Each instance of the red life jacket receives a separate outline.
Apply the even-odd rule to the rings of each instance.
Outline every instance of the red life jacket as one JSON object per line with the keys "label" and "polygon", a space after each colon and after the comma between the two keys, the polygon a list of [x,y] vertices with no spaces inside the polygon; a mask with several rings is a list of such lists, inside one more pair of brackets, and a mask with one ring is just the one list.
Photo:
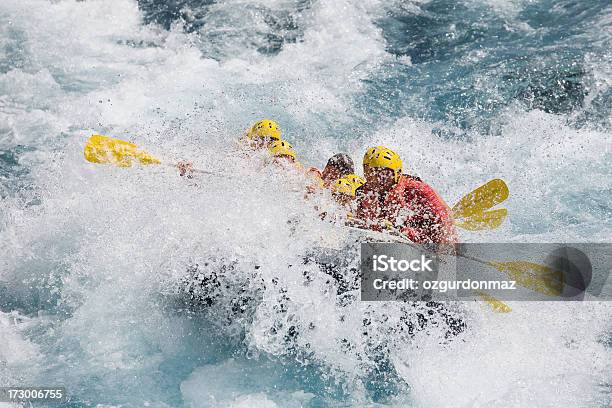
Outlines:
{"label": "red life jacket", "polygon": [[363,189],[356,214],[358,218],[366,223],[366,227],[376,230],[383,230],[388,223],[404,234],[415,243],[453,243],[457,240],[451,210],[433,189],[427,184],[416,177],[405,175],[401,175],[395,186],[385,195],[380,195],[368,190],[366,183]]}

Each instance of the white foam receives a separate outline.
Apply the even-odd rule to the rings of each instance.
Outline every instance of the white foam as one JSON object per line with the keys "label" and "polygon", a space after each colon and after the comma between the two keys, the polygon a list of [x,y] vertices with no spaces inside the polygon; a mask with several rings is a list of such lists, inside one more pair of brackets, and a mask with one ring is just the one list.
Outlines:
{"label": "white foam", "polygon": [[[458,141],[435,136],[431,129],[438,125],[404,117],[347,143],[351,135],[329,134],[339,128],[350,132],[352,97],[361,91],[361,80],[389,58],[380,31],[375,24],[382,2],[318,1],[299,18],[304,30],[302,41],[285,45],[277,56],[262,58],[251,53],[218,61],[203,57],[190,36],[176,29],[166,32],[143,26],[134,0],[49,3],[42,9],[38,2],[7,0],[0,5],[0,14],[25,36],[25,66],[0,75],[0,86],[9,97],[0,100],[0,127],[7,135],[0,143],[8,148],[24,142],[38,149],[19,158],[29,169],[34,190],[4,201],[1,217],[0,278],[15,299],[25,302],[40,293],[67,315],[42,337],[3,332],[13,359],[36,379],[36,365],[51,369],[46,378],[80,385],[83,393],[127,389],[118,399],[135,405],[143,403],[135,393],[134,377],[153,403],[159,403],[174,390],[159,389],[156,376],[168,361],[186,354],[200,365],[192,374],[177,373],[183,400],[193,406],[287,406],[289,400],[308,401],[313,395],[292,386],[286,390],[270,391],[279,381],[272,366],[262,373],[261,361],[240,365],[208,344],[217,333],[228,347],[247,348],[251,356],[295,358],[282,330],[271,335],[271,328],[295,326],[300,334],[296,341],[305,363],[322,365],[356,405],[370,403],[363,381],[374,364],[367,355],[378,344],[387,346],[417,405],[455,406],[460,404],[508,406],[547,404],[555,396],[568,405],[580,405],[573,388],[559,389],[568,384],[582,387],[581,393],[598,399],[599,387],[609,373],[609,351],[600,342],[610,325],[608,305],[514,305],[511,316],[500,316],[478,306],[470,307],[469,332],[447,346],[441,333],[433,328],[425,335],[389,334],[402,313],[400,304],[337,303],[334,286],[311,265],[303,265],[303,257],[326,236],[347,240],[344,230],[320,220],[311,203],[303,201],[303,180],[233,156],[235,139],[246,126],[262,116],[276,117],[305,162],[321,165],[330,153],[346,149],[358,162],[366,146],[385,143],[402,153],[408,173],[418,174],[434,186],[451,205],[469,190],[496,176],[510,184],[509,223],[501,230],[487,234],[463,234],[468,241],[609,240],[610,229],[601,218],[597,193],[610,189],[608,133],[573,129],[559,115],[511,110],[499,120],[500,136]],[[215,258],[237,265],[227,282],[255,291],[261,279],[267,284],[253,315],[209,322],[199,331],[189,315],[172,310],[173,283],[186,275],[187,267]],[[224,173],[229,177],[202,176],[189,183],[167,168],[118,169],[86,163],[81,155],[85,138],[96,131],[131,140],[171,162],[183,158],[193,159],[196,166]],[[587,206],[570,201],[573,195],[593,195],[594,204]],[[278,312],[282,297],[279,287],[287,291],[286,312]],[[368,337],[362,334],[364,316],[373,320]],[[219,18],[235,3],[218,2]],[[303,285],[303,272],[316,273],[310,286]],[[39,205],[25,207],[20,198],[41,200]],[[66,343],[72,347],[61,356],[55,355]],[[255,384],[236,383],[237,379],[255,379]],[[41,361],[31,358],[42,347]]]}
{"label": "white foam", "polygon": [[9,386],[19,384],[31,379],[36,373],[37,369],[32,369],[41,358],[39,347],[24,336],[23,332],[34,325],[33,319],[20,315],[18,312],[14,311],[9,313],[0,312],[0,348],[0,384],[3,386]]}

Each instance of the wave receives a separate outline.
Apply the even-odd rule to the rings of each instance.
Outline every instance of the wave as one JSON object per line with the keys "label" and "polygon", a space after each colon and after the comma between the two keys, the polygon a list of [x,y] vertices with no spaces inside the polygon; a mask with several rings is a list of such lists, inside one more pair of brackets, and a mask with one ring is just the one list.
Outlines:
{"label": "wave", "polygon": [[[603,3],[463,1],[450,8],[448,2],[321,1],[120,1],[47,2],[6,0],[0,4],[0,206],[0,336],[11,351],[0,352],[0,382],[66,385],[75,405],[234,406],[424,406],[561,404],[603,406],[610,387],[610,307],[604,303],[566,304],[515,303],[511,315],[499,316],[476,304],[456,305],[466,329],[449,340],[441,316],[423,330],[401,333],[397,321],[429,312],[396,304],[370,304],[338,296],[338,284],[307,259],[323,243],[349,243],[349,234],[339,226],[323,221],[299,191],[301,178],[263,168],[236,155],[235,140],[249,124],[263,116],[275,117],[303,163],[322,166],[331,154],[346,150],[357,162],[367,146],[380,143],[395,147],[406,162],[406,170],[430,182],[450,204],[489,178],[502,177],[510,184],[509,222],[493,234],[464,233],[463,241],[610,241],[609,102],[609,6]],[[82,157],[83,142],[94,131],[134,141],[165,160],[194,159],[195,166],[221,173],[188,181],[164,168],[117,169],[89,164]],[[203,310],[194,307],[181,287],[196,265],[229,283]],[[340,271],[349,276],[354,265],[344,265]]]}

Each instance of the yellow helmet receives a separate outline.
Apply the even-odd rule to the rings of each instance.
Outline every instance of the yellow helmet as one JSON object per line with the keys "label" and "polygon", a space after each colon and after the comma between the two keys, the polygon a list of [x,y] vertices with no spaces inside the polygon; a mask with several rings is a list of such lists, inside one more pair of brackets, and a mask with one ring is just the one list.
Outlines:
{"label": "yellow helmet", "polygon": [[[351,175],[338,179],[330,185],[332,192],[337,193],[348,195],[352,197],[356,197],[356,191],[360,186],[364,184],[363,179],[357,175],[351,174]],[[357,180],[353,179],[357,177]]]}
{"label": "yellow helmet", "polygon": [[352,196],[355,196],[355,188],[349,180],[345,178],[341,178],[333,182],[330,187],[332,192],[339,193]]}
{"label": "yellow helmet", "polygon": [[278,125],[274,120],[265,119],[255,123],[248,132],[246,136],[250,139],[259,138],[270,138],[276,140],[281,140],[281,131]]}
{"label": "yellow helmet", "polygon": [[270,144],[269,149],[270,153],[275,157],[284,157],[282,156],[291,157],[294,161],[296,158],[296,154],[291,144],[284,140],[276,140]]}
{"label": "yellow helmet", "polygon": [[365,184],[365,179],[362,177],[356,174],[350,174],[344,177],[344,178],[348,180],[351,184],[355,185],[356,189],[360,187]]}
{"label": "yellow helmet", "polygon": [[376,146],[368,149],[365,154],[363,160],[363,165],[365,166],[392,169],[394,172],[396,182],[397,181],[402,171],[402,161],[399,155],[395,152],[383,146]]}

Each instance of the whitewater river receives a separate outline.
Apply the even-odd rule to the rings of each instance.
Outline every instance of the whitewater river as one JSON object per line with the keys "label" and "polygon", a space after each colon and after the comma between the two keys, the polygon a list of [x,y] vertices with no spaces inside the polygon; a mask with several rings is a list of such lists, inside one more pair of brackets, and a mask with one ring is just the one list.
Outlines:
{"label": "whitewater river", "polygon": [[[403,155],[405,172],[423,177],[451,204],[473,188],[493,178],[503,178],[509,186],[508,219],[498,231],[460,233],[464,242],[612,242],[612,7],[608,1],[532,0],[139,0],[0,0],[0,385],[66,386],[70,407],[380,407],[607,407],[612,395],[612,306],[605,302],[509,302],[513,312],[499,315],[478,302],[455,305],[466,329],[450,338],[434,317],[426,329],[409,334],[397,324],[412,312],[399,302],[368,304],[349,294],[338,298],[334,283],[312,263],[303,261],[319,247],[350,240],[342,226],[321,220],[311,203],[304,202],[297,177],[260,168],[236,154],[236,140],[246,128],[264,116],[276,119],[304,165],[323,166],[332,153],[348,152],[358,164],[367,146],[385,144]],[[170,163],[183,158],[216,174],[185,180],[173,169],[159,166],[126,169],[90,164],[83,159],[83,144],[93,132],[133,141]],[[203,273],[220,277],[213,299],[184,289],[196,263]]]}

